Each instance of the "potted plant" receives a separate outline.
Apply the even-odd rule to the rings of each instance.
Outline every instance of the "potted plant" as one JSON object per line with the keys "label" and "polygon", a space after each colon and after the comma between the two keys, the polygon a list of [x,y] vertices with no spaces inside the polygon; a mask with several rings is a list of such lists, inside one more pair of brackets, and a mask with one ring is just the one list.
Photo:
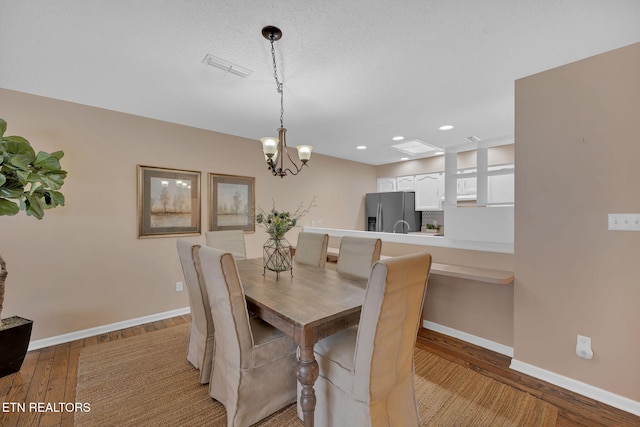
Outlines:
{"label": "potted plant", "polygon": [[440,231],[439,228],[439,227],[435,221],[432,224],[428,223],[425,225],[425,229],[424,232],[430,234],[436,234]]}
{"label": "potted plant", "polygon": [[[41,151],[36,154],[28,140],[19,136],[4,136],[7,126],[6,120],[0,118],[0,216],[11,216],[23,211],[29,216],[42,219],[45,210],[64,204],[64,197],[59,191],[67,174],[61,167],[59,162],[65,153],[58,151],[50,154]],[[16,372],[20,369],[29,344],[33,321],[16,316],[5,319],[1,318],[7,272],[5,261],[0,254],[0,377]]]}

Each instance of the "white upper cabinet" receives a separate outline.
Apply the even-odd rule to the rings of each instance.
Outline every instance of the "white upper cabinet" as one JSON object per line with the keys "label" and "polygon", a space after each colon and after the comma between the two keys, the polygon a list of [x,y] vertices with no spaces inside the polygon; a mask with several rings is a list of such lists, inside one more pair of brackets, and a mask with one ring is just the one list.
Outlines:
{"label": "white upper cabinet", "polygon": [[514,178],[514,164],[497,167],[489,168],[488,184],[487,189],[487,200],[488,204],[514,204],[515,183]]}
{"label": "white upper cabinet", "polygon": [[410,176],[401,176],[396,178],[396,187],[397,191],[414,191],[414,176],[412,175]]}
{"label": "white upper cabinet", "polygon": [[441,200],[444,195],[444,173],[431,173],[427,174],[415,175],[414,187],[415,191],[415,209],[419,211],[432,210],[442,210],[441,204]]}
{"label": "white upper cabinet", "polygon": [[394,177],[386,177],[382,178],[378,178],[377,181],[377,192],[387,192],[396,191],[396,178]]}

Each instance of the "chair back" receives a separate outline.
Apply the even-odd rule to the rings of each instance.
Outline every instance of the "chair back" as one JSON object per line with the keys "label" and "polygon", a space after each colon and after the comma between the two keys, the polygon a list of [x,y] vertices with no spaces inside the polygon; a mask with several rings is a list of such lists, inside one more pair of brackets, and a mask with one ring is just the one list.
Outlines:
{"label": "chair back", "polygon": [[222,350],[216,352],[216,358],[223,357],[222,363],[226,368],[226,374],[237,375],[243,369],[251,367],[251,356],[254,342],[249,323],[249,317],[244,293],[235,262],[232,254],[215,248],[204,247],[199,250],[202,272],[207,289],[212,313],[213,321],[216,326],[216,348]]}
{"label": "chair back", "polygon": [[372,269],[363,306],[357,334],[354,362],[354,375],[353,398],[360,401],[368,401],[370,405],[371,419],[390,420],[389,425],[418,425],[418,421],[407,424],[406,415],[412,411],[402,409],[415,405],[413,381],[413,357],[417,334],[422,314],[422,307],[431,265],[431,255],[426,252],[398,257],[390,258],[375,263]]}
{"label": "chair back", "polygon": [[380,259],[381,247],[382,243],[381,239],[360,237],[344,236],[341,240],[336,270],[339,272],[367,280],[370,277],[372,264]]}
{"label": "chair back", "polygon": [[244,230],[222,230],[220,231],[211,231],[205,232],[206,246],[215,248],[232,253],[235,259],[246,259],[246,251],[244,234]]}
{"label": "chair back", "polygon": [[200,259],[198,255],[201,246],[184,239],[177,239],[177,248],[186,284],[191,313],[191,328],[187,354],[187,358],[196,368],[200,369],[200,381],[205,384],[209,381],[212,364],[214,340],[214,325],[212,317],[207,289],[202,277],[200,266]]}
{"label": "chair back", "polygon": [[329,238],[328,234],[324,234],[305,232],[300,232],[298,235],[294,259],[296,263],[317,267],[324,268],[326,263],[328,242]]}

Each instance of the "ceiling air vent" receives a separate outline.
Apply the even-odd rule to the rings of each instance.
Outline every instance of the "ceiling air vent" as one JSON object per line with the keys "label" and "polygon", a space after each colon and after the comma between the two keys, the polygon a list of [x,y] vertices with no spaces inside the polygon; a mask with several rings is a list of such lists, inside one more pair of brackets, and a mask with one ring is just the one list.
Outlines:
{"label": "ceiling air vent", "polygon": [[441,148],[435,146],[420,140],[415,139],[411,140],[405,141],[399,144],[392,145],[391,147],[402,152],[412,155],[419,155],[428,154],[437,151],[441,150]]}
{"label": "ceiling air vent", "polygon": [[203,63],[222,70],[240,77],[245,78],[252,74],[253,71],[239,65],[230,62],[218,57],[214,56],[210,54],[207,54],[202,62]]}
{"label": "ceiling air vent", "polygon": [[480,142],[482,140],[479,137],[475,136],[468,136],[470,137],[466,137],[465,139],[467,142],[474,143]]}

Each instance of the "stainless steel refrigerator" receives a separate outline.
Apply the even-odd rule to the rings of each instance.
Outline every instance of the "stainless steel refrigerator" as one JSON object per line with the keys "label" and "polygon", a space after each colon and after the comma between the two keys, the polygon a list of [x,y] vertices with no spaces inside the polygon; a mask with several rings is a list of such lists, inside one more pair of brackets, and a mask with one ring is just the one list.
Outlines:
{"label": "stainless steel refrigerator", "polygon": [[421,223],[421,212],[415,210],[415,192],[386,192],[382,193],[366,193],[366,221],[365,226],[367,231],[372,231],[405,233],[409,232],[420,231]]}

